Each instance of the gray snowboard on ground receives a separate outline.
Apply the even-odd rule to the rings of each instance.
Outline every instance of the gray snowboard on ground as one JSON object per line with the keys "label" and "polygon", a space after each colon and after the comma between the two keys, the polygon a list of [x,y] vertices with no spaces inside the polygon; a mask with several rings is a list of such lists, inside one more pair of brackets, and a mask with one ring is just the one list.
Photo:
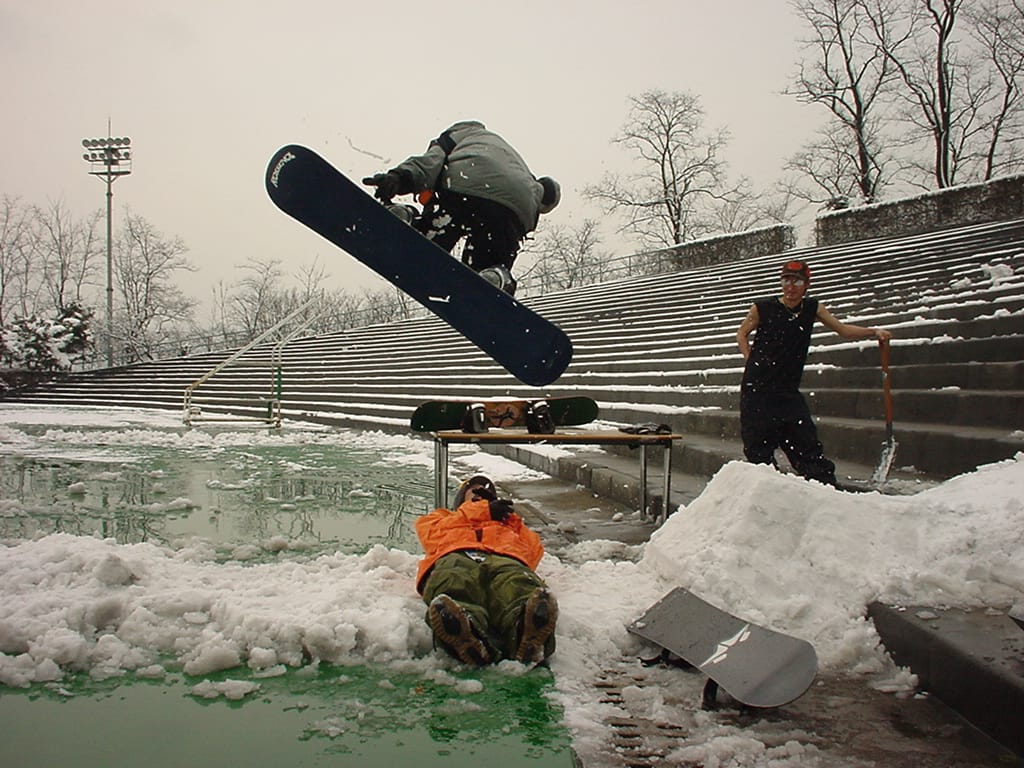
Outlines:
{"label": "gray snowboard on ground", "polygon": [[[657,645],[697,668],[740,703],[754,707],[777,707],[793,701],[805,692],[814,680],[817,670],[817,658],[813,646],[806,641],[747,622],[720,609],[681,587],[671,591],[628,628],[629,632]],[[709,703],[706,689],[705,704]]]}

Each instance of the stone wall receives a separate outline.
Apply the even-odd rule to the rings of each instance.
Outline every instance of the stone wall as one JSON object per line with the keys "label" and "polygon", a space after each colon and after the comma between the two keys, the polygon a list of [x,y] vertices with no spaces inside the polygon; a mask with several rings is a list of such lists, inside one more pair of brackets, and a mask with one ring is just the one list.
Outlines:
{"label": "stone wall", "polygon": [[819,247],[883,237],[911,235],[959,226],[1024,217],[1024,175],[1000,178],[985,183],[960,186],[928,193],[917,197],[824,213],[818,216],[815,225],[816,242]]}
{"label": "stone wall", "polygon": [[639,254],[642,258],[650,260],[652,272],[669,269],[674,270],[702,267],[782,252],[794,248],[796,240],[794,228],[789,224],[781,224],[737,233],[722,234],[700,240],[691,241],[670,248]]}

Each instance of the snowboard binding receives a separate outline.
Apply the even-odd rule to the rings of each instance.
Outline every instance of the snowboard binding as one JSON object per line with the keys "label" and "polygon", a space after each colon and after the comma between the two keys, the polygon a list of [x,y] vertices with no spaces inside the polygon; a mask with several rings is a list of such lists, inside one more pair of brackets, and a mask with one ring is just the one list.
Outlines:
{"label": "snowboard binding", "polygon": [[480,403],[471,403],[466,409],[462,424],[462,431],[468,433],[484,433],[488,432],[488,427],[486,411],[484,404]]}
{"label": "snowboard binding", "polygon": [[546,401],[541,400],[528,403],[525,412],[525,420],[528,432],[536,434],[553,434],[555,431],[555,424],[552,416],[550,407]]}
{"label": "snowboard binding", "polygon": [[386,209],[404,223],[410,225],[418,218],[420,213],[418,209],[411,205],[407,204],[387,204]]}
{"label": "snowboard binding", "polygon": [[477,273],[488,282],[511,296],[514,296],[518,284],[507,267],[503,266],[486,267]]}

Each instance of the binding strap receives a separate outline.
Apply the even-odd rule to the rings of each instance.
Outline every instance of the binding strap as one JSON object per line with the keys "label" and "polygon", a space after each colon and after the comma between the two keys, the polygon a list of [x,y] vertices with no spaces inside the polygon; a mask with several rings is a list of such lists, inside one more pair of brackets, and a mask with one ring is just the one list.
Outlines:
{"label": "binding strap", "polygon": [[440,135],[436,141],[439,146],[444,150],[446,157],[454,150],[456,143],[451,134],[450,130],[446,130]]}

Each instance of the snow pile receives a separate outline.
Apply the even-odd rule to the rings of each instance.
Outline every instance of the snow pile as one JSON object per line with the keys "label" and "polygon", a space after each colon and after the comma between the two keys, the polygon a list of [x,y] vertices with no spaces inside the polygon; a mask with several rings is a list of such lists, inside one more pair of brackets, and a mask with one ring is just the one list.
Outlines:
{"label": "snow pile", "polygon": [[821,485],[778,473],[769,467],[733,463],[725,466],[702,495],[653,535],[643,561],[670,584],[684,586],[746,618],[804,638],[815,644],[822,665],[845,667],[867,660],[877,639],[863,619],[866,604],[874,600],[941,605],[1009,607],[1024,591],[1024,502],[1024,453],[1015,460],[989,466],[913,496],[842,493]]}
{"label": "snow pile", "polygon": [[6,548],[0,554],[0,579],[3,597],[0,617],[0,682],[13,686],[60,678],[60,668],[89,671],[94,677],[103,678],[165,663],[168,658],[192,676],[247,664],[259,670],[281,663],[295,667],[314,660],[336,662],[366,659],[384,662],[426,653],[431,647],[429,632],[422,620],[423,605],[411,586],[418,557],[410,553],[378,547],[362,556],[325,556],[308,563],[283,562],[267,565],[219,564],[208,560],[203,548],[175,551],[148,544],[120,545],[110,540],[56,534]]}
{"label": "snow pile", "polygon": [[[555,586],[561,604],[557,653],[551,661],[561,701],[579,753],[601,754],[608,717],[620,716],[593,685],[596,675],[645,650],[625,628],[674,586],[682,586],[746,619],[807,639],[815,646],[823,673],[868,675],[874,687],[894,691],[911,691],[914,677],[896,668],[880,647],[874,625],[865,618],[866,605],[873,600],[951,606],[987,606],[1004,610],[1024,598],[1024,503],[1024,453],[1014,460],[992,465],[911,497],[845,493],[758,466],[738,462],[725,465],[691,505],[679,509],[645,546],[639,562],[588,561],[576,567],[544,560],[544,575]],[[814,746],[784,744],[773,752],[762,741],[692,713],[692,699],[674,706],[669,700],[680,679],[670,673],[663,689],[651,684],[633,693],[646,699],[629,703],[631,715],[685,724],[692,729],[687,753],[674,756],[680,759],[723,759],[722,765],[762,764],[803,766],[817,764],[806,754],[789,752]],[[577,545],[582,551],[597,552],[593,542]],[[580,561],[578,553],[572,551],[565,560]]]}
{"label": "snow pile", "polygon": [[[640,562],[546,556],[540,570],[558,593],[562,605],[555,672],[586,684],[595,668],[635,648],[625,627],[672,586],[682,585],[748,619],[811,640],[825,667],[848,668],[877,663],[874,631],[864,619],[865,605],[876,598],[895,602],[1009,607],[1024,595],[1024,568],[1019,558],[1024,527],[1024,455],[910,497],[842,493],[761,467],[733,462],[722,469],[699,498],[673,516],[644,549]],[[0,549],[0,683],[18,686],[61,677],[61,669],[87,670],[100,678],[169,662],[196,676],[245,664],[257,668],[325,661],[408,659],[428,653],[431,645],[413,580],[419,554],[377,547],[361,556],[336,554],[305,562],[217,563],[202,545],[176,550],[148,544],[120,545],[111,540],[57,534]],[[579,551],[600,551],[593,543],[583,543]]]}

